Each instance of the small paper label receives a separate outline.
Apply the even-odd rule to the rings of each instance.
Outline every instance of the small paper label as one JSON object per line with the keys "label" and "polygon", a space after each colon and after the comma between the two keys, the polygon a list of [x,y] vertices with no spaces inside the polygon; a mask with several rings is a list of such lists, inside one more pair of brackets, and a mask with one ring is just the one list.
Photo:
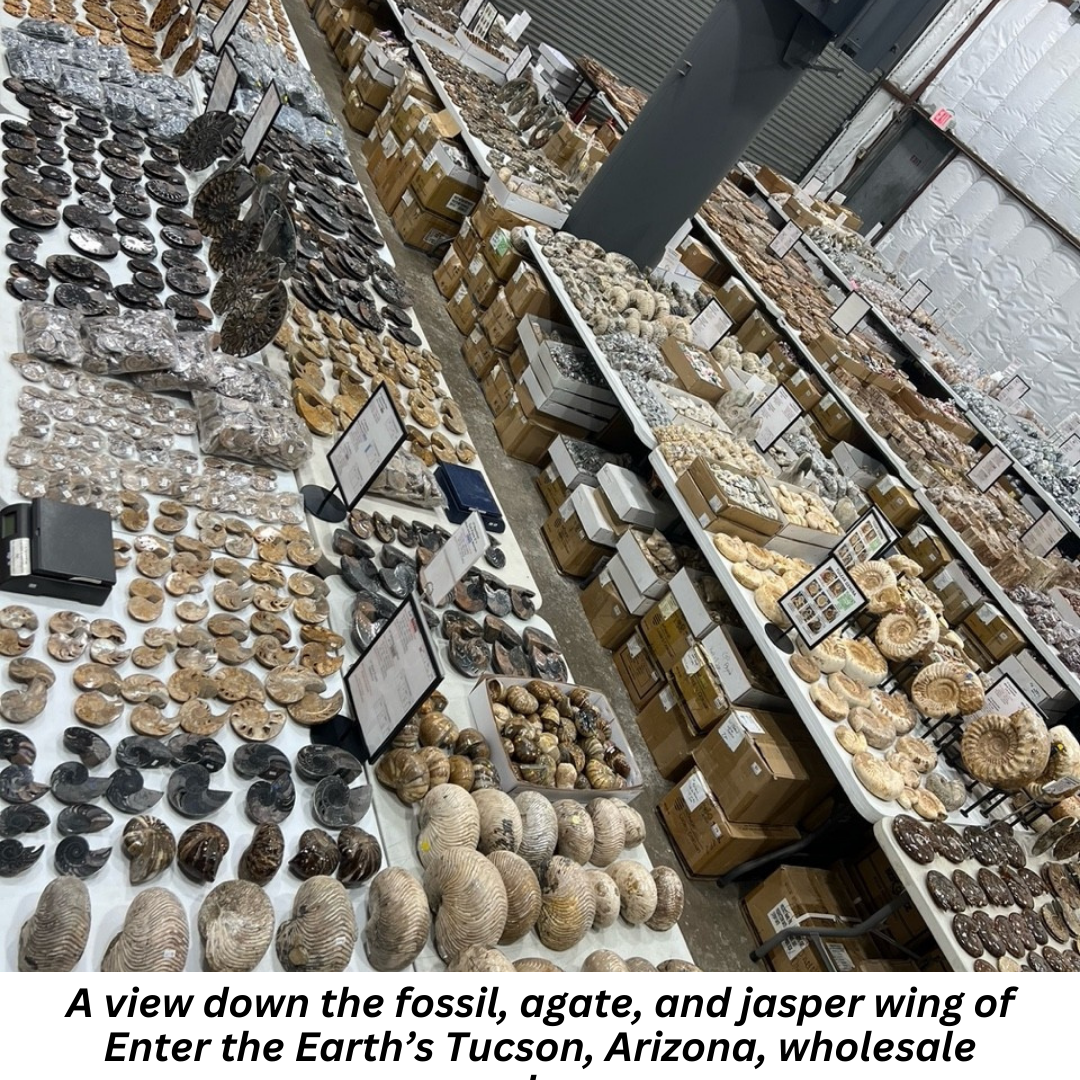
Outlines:
{"label": "small paper label", "polygon": [[669,687],[665,687],[660,693],[660,700],[663,707],[666,712],[672,711],[676,705],[676,698],[673,690]]}
{"label": "small paper label", "polygon": [[659,602],[659,609],[662,619],[666,620],[672,617],[678,610],[678,605],[674,595],[670,593]]}
{"label": "small paper label", "polygon": [[9,547],[9,572],[12,577],[28,576],[31,572],[30,545],[30,538],[16,538],[11,541]]}
{"label": "small paper label", "polygon": [[476,205],[475,201],[470,200],[459,194],[453,194],[447,201],[447,208],[457,213],[467,215],[471,213]]}
{"label": "small paper label", "polygon": [[752,773],[756,776],[761,776],[762,770],[756,762],[751,762],[751,769]]}
{"label": "small paper label", "polygon": [[701,777],[694,772],[682,785],[680,790],[688,811],[692,812],[707,800],[708,792]]}
{"label": "small paper label", "polygon": [[476,277],[481,271],[484,265],[484,261],[483,257],[478,255],[472,261],[469,265],[468,272],[471,277]]}
{"label": "small paper label", "polygon": [[702,669],[703,663],[696,649],[693,649],[684,656],[682,663],[685,672],[689,675],[695,675]]}
{"label": "small paper label", "polygon": [[642,651],[642,644],[635,633],[627,642],[627,651],[632,658],[636,658]]}
{"label": "small paper label", "polygon": [[562,520],[565,521],[569,519],[574,512],[574,505],[569,499],[560,506],[560,515]]}
{"label": "small paper label", "polygon": [[721,737],[731,752],[735,752],[745,739],[745,733],[735,716],[731,716],[720,725],[719,732]]}
{"label": "small paper label", "polygon": [[[788,928],[798,924],[788,899],[784,898],[772,909],[768,913],[768,919],[776,934]],[[808,947],[808,943],[805,937],[792,937],[785,940],[782,944],[787,960],[792,960]]]}
{"label": "small paper label", "polygon": [[849,973],[854,971],[855,967],[850,955],[844,946],[838,942],[826,942],[825,945],[827,951],[837,972]]}
{"label": "small paper label", "polygon": [[764,734],[765,730],[753,714],[743,710],[737,710],[734,715],[737,717],[740,724],[745,731],[752,734]]}

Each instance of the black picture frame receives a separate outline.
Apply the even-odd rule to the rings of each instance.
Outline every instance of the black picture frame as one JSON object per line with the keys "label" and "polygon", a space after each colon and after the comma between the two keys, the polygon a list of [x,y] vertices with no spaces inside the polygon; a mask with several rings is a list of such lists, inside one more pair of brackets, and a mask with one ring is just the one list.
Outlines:
{"label": "black picture frame", "polygon": [[[216,71],[214,81],[207,96],[204,112],[216,111],[229,112],[235,93],[238,80],[238,72],[231,49],[226,49],[220,56],[218,67]],[[215,106],[215,97],[227,85],[229,86],[227,98],[222,105],[219,101]]]}
{"label": "black picture frame", "polygon": [[[403,601],[395,613],[378,633],[364,654],[349,669],[344,678],[345,691],[350,711],[364,755],[361,759],[364,763],[374,762],[385,752],[401,729],[411,718],[419,707],[437,688],[445,677],[437,650],[426,624],[418,597],[414,594]],[[416,624],[428,658],[436,674],[400,717],[394,722],[389,733],[373,746],[373,733],[365,729],[364,714],[354,694],[352,680],[357,670],[377,656],[377,649],[381,640],[393,631],[396,623],[405,613],[409,613]]]}
{"label": "black picture frame", "polygon": [[[275,79],[265,90],[240,141],[245,163],[250,166],[257,158],[262,146],[273,127],[284,103]],[[257,144],[249,148],[248,143],[248,135],[256,123],[263,123],[268,110],[270,114]],[[270,107],[266,110],[267,102]]]}
{"label": "black picture frame", "polygon": [[778,385],[751,415],[751,419],[755,417],[761,412],[768,407],[770,402],[782,395],[786,395],[797,409],[797,413],[788,425],[784,428],[763,447],[758,440],[758,436],[754,436],[754,446],[759,450],[764,453],[787,434],[805,415],[801,405],[791,392],[784,385]]}
{"label": "black picture frame", "polygon": [[[842,565],[848,568],[843,562],[841,552],[866,520],[871,518],[876,521],[880,532],[887,537],[886,543],[875,553],[866,553],[865,560],[875,559],[879,557],[881,552],[896,544],[899,538],[899,533],[877,507],[872,507],[862,514],[857,520],[845,533],[843,537],[833,550],[834,556],[840,560]],[[850,565],[854,565],[861,560],[856,559]]]}
{"label": "black picture frame", "polygon": [[830,315],[830,321],[845,337],[851,334],[871,310],[871,304],[857,292],[851,292]]}
{"label": "black picture frame", "polygon": [[[797,585],[780,597],[778,603],[807,647],[811,649],[830,636],[841,631],[855,619],[867,607],[868,599],[837,558],[831,556],[816,567]],[[850,593],[857,598],[855,606],[838,621],[831,621],[818,632],[808,628],[804,633],[803,626],[806,622],[794,601],[796,594],[807,591],[809,584],[813,584],[812,579],[823,575],[828,571],[833,572],[842,583],[844,593]],[[828,587],[828,582],[821,587]]]}
{"label": "black picture frame", "polygon": [[[335,482],[335,489],[340,495],[347,511],[351,511],[370,488],[372,484],[408,438],[404,424],[398,415],[386,384],[382,382],[354,419],[338,438],[327,453],[326,457]],[[397,419],[401,427],[400,437],[396,440],[393,450],[387,455],[381,458],[379,466],[374,470],[360,491],[353,497],[345,490],[334,459],[335,452],[350,436],[357,424],[374,405],[380,395],[384,395],[387,406]]]}
{"label": "black picture frame", "polygon": [[249,6],[250,0],[231,0],[231,2],[215,25],[211,33],[210,43],[213,51],[219,55]]}

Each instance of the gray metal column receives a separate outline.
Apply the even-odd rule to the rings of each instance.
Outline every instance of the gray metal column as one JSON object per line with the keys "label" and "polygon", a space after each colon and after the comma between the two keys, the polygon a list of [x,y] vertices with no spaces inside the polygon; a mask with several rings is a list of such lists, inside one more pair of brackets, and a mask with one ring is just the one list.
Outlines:
{"label": "gray metal column", "polygon": [[[805,66],[818,56],[832,35],[794,0],[721,0],[612,154],[574,206],[564,229],[629,257],[642,267],[655,266],[677,229],[700,208],[803,73]],[[663,18],[662,6],[656,6],[656,18]]]}

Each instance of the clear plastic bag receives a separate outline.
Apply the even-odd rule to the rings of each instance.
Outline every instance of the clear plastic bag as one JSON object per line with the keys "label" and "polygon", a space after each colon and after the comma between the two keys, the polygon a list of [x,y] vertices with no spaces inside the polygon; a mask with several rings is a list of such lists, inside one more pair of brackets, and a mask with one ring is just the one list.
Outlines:
{"label": "clear plastic bag", "polygon": [[77,35],[73,26],[53,20],[32,18],[23,20],[19,25],[18,32],[24,35],[53,42],[72,43]]}
{"label": "clear plastic bag", "polygon": [[85,106],[96,108],[103,108],[107,100],[104,87],[96,72],[69,64],[63,66],[58,86],[59,93],[69,101]]}
{"label": "clear plastic bag", "polygon": [[85,370],[98,374],[120,375],[151,371],[171,370],[176,362],[178,349],[173,319],[170,312],[127,312],[117,316],[105,316],[83,319],[82,337],[85,354],[83,365]]}
{"label": "clear plastic bag", "polygon": [[406,444],[401,448],[375,480],[369,490],[369,494],[380,496],[413,506],[433,508],[446,505],[446,500],[433,474]]}
{"label": "clear plastic bag", "polygon": [[48,53],[41,50],[41,43],[28,38],[21,45],[7,49],[6,56],[8,70],[15,78],[38,81],[48,86],[54,86],[59,83],[62,73],[62,63]]}
{"label": "clear plastic bag", "polygon": [[284,384],[286,405],[274,405],[231,397],[212,391],[195,391],[192,396],[197,416],[200,447],[203,453],[234,458],[247,462],[291,470],[299,468],[311,456],[312,444],[309,431],[293,410],[288,398],[288,386]]}
{"label": "clear plastic bag", "polygon": [[80,334],[82,315],[47,303],[25,302],[18,308],[23,337],[23,351],[39,359],[68,364],[74,367],[83,367],[84,353]]}

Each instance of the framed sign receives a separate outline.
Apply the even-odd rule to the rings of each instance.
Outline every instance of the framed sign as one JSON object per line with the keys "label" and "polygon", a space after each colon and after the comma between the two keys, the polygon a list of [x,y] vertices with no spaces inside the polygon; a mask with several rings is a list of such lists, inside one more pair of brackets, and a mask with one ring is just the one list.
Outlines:
{"label": "framed sign", "polygon": [[733,326],[733,320],[714,298],[691,322],[691,328],[695,344],[708,352],[717,345]]}
{"label": "framed sign", "polygon": [[1023,534],[1020,544],[1023,549],[1030,552],[1038,557],[1045,557],[1067,535],[1068,531],[1053,511],[1047,511],[1032,527]]}
{"label": "framed sign", "polygon": [[461,10],[460,17],[463,24],[468,27],[476,17],[485,0],[467,0]]}
{"label": "framed sign", "polygon": [[869,602],[836,557],[830,557],[806,576],[802,581],[779,600],[779,604],[806,645],[812,648],[853,620]]}
{"label": "framed sign", "polygon": [[875,559],[879,554],[897,541],[899,535],[892,525],[876,507],[865,513],[845,535],[844,539],[838,544],[833,553],[848,570],[857,563]]}
{"label": "framed sign", "polygon": [[1033,388],[1021,375],[1015,375],[1004,384],[998,392],[997,397],[1000,402],[1007,405],[1016,404]]}
{"label": "framed sign", "polygon": [[532,51],[530,46],[526,45],[519,53],[511,63],[507,69],[506,78],[507,82],[515,81],[532,61]]}
{"label": "framed sign", "polygon": [[211,44],[214,52],[220,55],[223,48],[248,7],[249,0],[232,0],[216,24],[211,34]]}
{"label": "framed sign", "polygon": [[782,437],[803,414],[801,406],[791,393],[784,386],[780,386],[750,415],[760,424],[754,441],[758,449],[764,452]]}
{"label": "framed sign", "polygon": [[457,583],[488,549],[489,543],[481,515],[474,511],[454,532],[438,551],[427,566],[420,570],[420,581],[423,592],[436,607],[441,606]]}
{"label": "framed sign", "polygon": [[1042,711],[1024,694],[1011,676],[1003,673],[985,692],[984,707],[970,716],[974,717],[990,714],[1009,716],[1022,709],[1030,709],[1042,717]]}
{"label": "framed sign", "polygon": [[870,303],[857,293],[853,292],[840,304],[830,317],[833,324],[846,336],[854,330],[870,310]]}
{"label": "framed sign", "polygon": [[246,164],[251,165],[254,161],[282,106],[282,101],[275,81],[271,83],[264,93],[241,139],[242,151]]}
{"label": "framed sign", "polygon": [[782,258],[788,254],[803,236],[803,230],[793,221],[784,226],[767,246],[768,252],[778,258]]}
{"label": "framed sign", "polygon": [[397,452],[407,437],[404,425],[395,409],[387,386],[383,382],[326,455],[339,492],[348,510],[352,509]]}
{"label": "framed sign", "polygon": [[205,112],[228,112],[233,98],[238,78],[238,72],[230,50],[221,56],[212,86],[206,104]]}
{"label": "framed sign", "polygon": [[1062,460],[1065,464],[1074,465],[1080,462],[1080,434],[1072,434],[1060,446]]}
{"label": "framed sign", "polygon": [[918,279],[900,299],[901,304],[908,312],[913,312],[920,308],[933,292],[924,282]]}
{"label": "framed sign", "polygon": [[364,761],[373,761],[386,749],[395,735],[442,681],[443,675],[435,647],[430,638],[418,599],[413,595],[406,600],[373,641],[369,648],[345,676],[345,685],[353,718],[358,728],[365,752]]}
{"label": "framed sign", "polygon": [[1001,447],[994,447],[968,474],[968,478],[979,491],[986,493],[1012,465],[1012,459]]}
{"label": "framed sign", "polygon": [[498,12],[494,5],[490,3],[485,3],[481,8],[475,22],[470,28],[472,32],[482,39],[486,39],[497,16]]}

